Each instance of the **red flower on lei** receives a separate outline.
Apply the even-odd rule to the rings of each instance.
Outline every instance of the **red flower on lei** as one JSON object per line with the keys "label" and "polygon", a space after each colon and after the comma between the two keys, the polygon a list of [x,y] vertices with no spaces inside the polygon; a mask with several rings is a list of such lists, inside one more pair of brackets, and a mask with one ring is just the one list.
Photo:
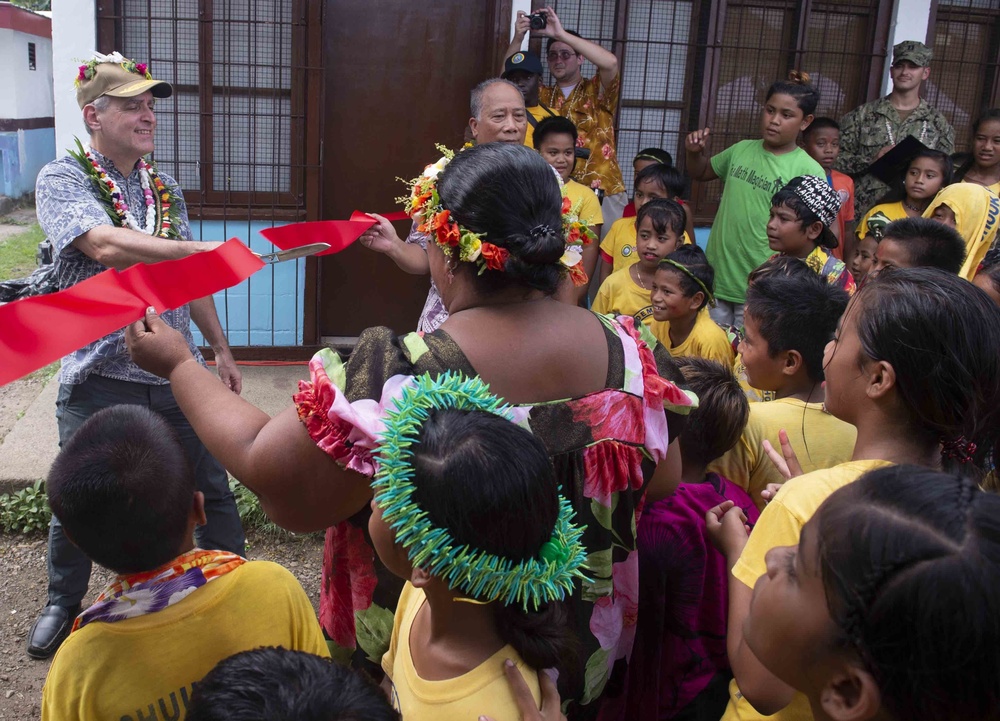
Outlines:
{"label": "red flower on lei", "polygon": [[433,218],[432,225],[439,245],[457,246],[459,242],[460,236],[458,225],[450,220],[450,211],[444,209]]}
{"label": "red flower on lei", "polygon": [[327,530],[324,555],[326,561],[323,566],[322,589],[319,614],[321,625],[331,639],[342,648],[356,649],[355,611],[367,609],[371,606],[376,580],[374,565],[374,551],[365,538],[364,531],[347,520]]}

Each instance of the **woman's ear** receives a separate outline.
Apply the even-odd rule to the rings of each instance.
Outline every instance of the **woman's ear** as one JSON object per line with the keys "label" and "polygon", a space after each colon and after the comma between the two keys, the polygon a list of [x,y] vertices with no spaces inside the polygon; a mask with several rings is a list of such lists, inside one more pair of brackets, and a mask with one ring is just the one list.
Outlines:
{"label": "woman's ear", "polygon": [[866,389],[867,396],[872,399],[877,399],[885,397],[895,386],[895,371],[892,365],[885,361],[876,361],[870,363],[868,367],[868,383]]}
{"label": "woman's ear", "polygon": [[829,681],[821,691],[818,702],[826,717],[835,721],[864,721],[878,717],[881,708],[881,696],[879,688],[874,678],[867,670],[846,663]]}

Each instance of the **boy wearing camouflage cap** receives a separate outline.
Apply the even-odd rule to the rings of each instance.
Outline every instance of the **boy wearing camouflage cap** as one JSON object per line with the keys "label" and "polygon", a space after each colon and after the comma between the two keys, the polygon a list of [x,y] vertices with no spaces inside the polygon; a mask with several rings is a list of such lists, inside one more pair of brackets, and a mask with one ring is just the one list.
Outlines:
{"label": "boy wearing camouflage cap", "polygon": [[867,171],[868,167],[908,135],[914,136],[928,147],[951,154],[954,148],[954,130],[940,112],[930,106],[919,94],[921,83],[929,77],[932,50],[922,43],[910,40],[894,45],[890,72],[894,87],[889,95],[861,106],[845,115],[840,122],[841,128],[840,153],[836,165],[837,169],[854,177],[855,183],[857,217],[863,216],[887,190],[887,186]]}

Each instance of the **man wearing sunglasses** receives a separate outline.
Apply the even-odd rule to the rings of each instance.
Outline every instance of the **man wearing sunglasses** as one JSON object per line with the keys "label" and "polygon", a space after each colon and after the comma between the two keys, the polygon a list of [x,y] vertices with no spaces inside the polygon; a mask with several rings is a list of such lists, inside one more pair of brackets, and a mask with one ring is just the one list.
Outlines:
{"label": "man wearing sunglasses", "polygon": [[[553,9],[547,6],[534,14],[545,18],[545,27],[531,28],[530,16],[519,11],[507,57],[519,52],[523,39],[529,31],[548,38],[545,57],[554,82],[552,86],[539,88],[539,101],[573,122],[579,133],[578,146],[589,151],[589,157],[581,157],[572,176],[574,180],[594,189],[602,198],[602,211],[605,230],[620,216],[628,200],[617,158],[613,123],[618,104],[619,86],[618,60],[614,54],[570,31],[565,30]],[[580,70],[585,59],[597,66],[598,73],[594,77],[584,78]]]}

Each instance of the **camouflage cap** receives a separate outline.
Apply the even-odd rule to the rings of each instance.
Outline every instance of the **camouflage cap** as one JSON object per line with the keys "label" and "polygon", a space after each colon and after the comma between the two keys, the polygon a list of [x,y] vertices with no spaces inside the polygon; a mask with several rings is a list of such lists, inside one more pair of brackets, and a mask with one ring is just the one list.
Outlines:
{"label": "camouflage cap", "polygon": [[929,66],[932,59],[932,50],[922,43],[917,41],[910,40],[899,43],[893,47],[893,55],[892,64],[894,65],[902,61],[908,61],[919,67],[925,67]]}

